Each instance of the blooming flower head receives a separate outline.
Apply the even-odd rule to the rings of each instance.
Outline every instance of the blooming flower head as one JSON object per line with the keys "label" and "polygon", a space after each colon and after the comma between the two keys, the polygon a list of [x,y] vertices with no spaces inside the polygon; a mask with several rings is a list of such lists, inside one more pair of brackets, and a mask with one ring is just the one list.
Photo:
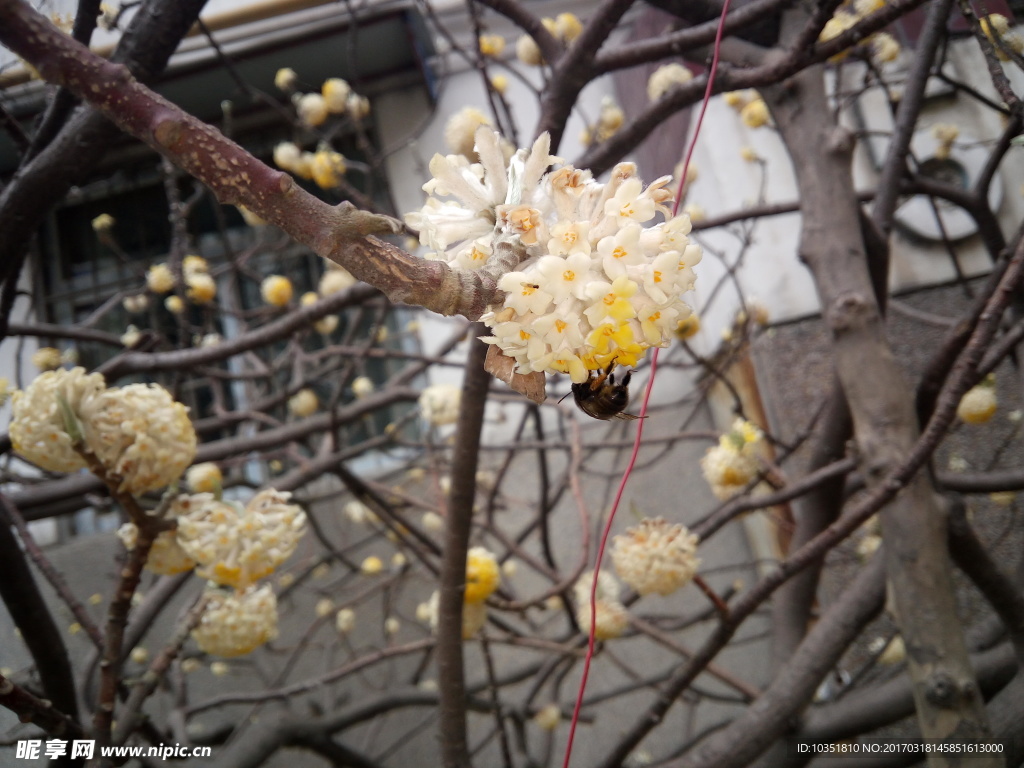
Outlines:
{"label": "blooming flower head", "polygon": [[647,93],[650,101],[656,101],[678,85],[690,82],[693,78],[693,74],[688,68],[677,62],[673,62],[660,67],[652,73],[648,80]]}
{"label": "blooming flower head", "polygon": [[124,387],[106,389],[93,400],[88,412],[80,418],[86,444],[111,474],[121,479],[120,489],[131,494],[140,494],[159,489],[178,479],[191,464],[196,452],[197,438],[186,407],[174,400],[166,389],[154,384],[132,384]]}
{"label": "blooming flower head", "polygon": [[212,462],[204,462],[190,467],[185,474],[186,482],[191,490],[195,493],[217,493],[221,490],[223,483],[222,473],[218,465]]}
{"label": "blooming flower head", "polygon": [[500,574],[496,558],[490,551],[483,547],[473,547],[467,552],[466,581],[464,600],[468,603],[478,603],[485,600],[498,588],[500,581]]}
{"label": "blooming flower head", "polygon": [[364,575],[375,575],[381,573],[383,569],[383,562],[378,556],[368,556],[361,562],[361,570]]}
{"label": "blooming flower head", "polygon": [[13,394],[12,417],[9,432],[14,450],[29,461],[46,470],[60,472],[70,472],[86,467],[85,460],[72,448],[72,440],[67,431],[59,400],[63,399],[73,413],[88,412],[93,402],[106,387],[102,374],[87,374],[83,368],[42,373],[26,389]]}
{"label": "blooming flower head", "polygon": [[633,366],[650,346],[666,346],[678,320],[691,312],[680,295],[693,287],[693,267],[700,259],[700,248],[689,240],[690,220],[684,215],[659,223],[651,222],[658,213],[666,214],[672,196],[666,176],[645,187],[630,162],[616,165],[607,184],[597,183],[589,172],[566,166],[549,171],[551,165],[562,161],[549,154],[547,136],[541,135],[529,151],[521,150],[506,162],[496,133],[479,127],[475,147],[481,162],[472,165],[463,156],[435,156],[430,167],[434,178],[423,187],[431,196],[421,210],[406,217],[419,232],[422,244],[433,250],[425,258],[442,259],[461,269],[478,269],[489,263],[496,234],[517,236],[528,257],[513,270],[498,277],[498,287],[505,295],[482,318],[492,332],[482,340],[499,347],[523,375],[534,371],[569,373],[575,383],[586,381],[589,371],[606,368],[610,362]]}
{"label": "blooming flower head", "polygon": [[309,127],[316,127],[322,125],[327,119],[329,112],[327,103],[322,95],[314,93],[309,93],[297,98],[296,103],[296,107],[299,117],[303,124]]}
{"label": "blooming flower head", "polygon": [[740,115],[741,119],[748,127],[753,128],[761,127],[767,124],[769,120],[769,114],[767,106],[763,99],[760,98],[750,102],[741,109]]}
{"label": "blooming flower head", "polygon": [[696,556],[697,536],[688,532],[684,526],[671,524],[661,518],[646,518],[638,525],[627,530],[625,534],[616,536],[612,553],[613,562],[618,575],[639,594],[644,595],[656,592],[662,595],[670,594],[686,584],[693,578],[700,561]]}
{"label": "blooming flower head", "polygon": [[[616,601],[597,599],[594,604],[596,608],[594,623],[594,637],[599,640],[607,640],[621,636],[628,626],[629,620],[627,610],[620,602]],[[589,600],[580,604],[577,610],[577,622],[583,631],[589,633],[591,626],[592,617],[591,604]]]}
{"label": "blooming flower head", "polygon": [[329,112],[337,114],[346,112],[347,99],[351,93],[351,88],[348,82],[340,78],[330,78],[323,83],[321,91],[326,106]]}
{"label": "blooming flower head", "polygon": [[173,289],[175,284],[174,277],[169,267],[164,263],[160,263],[151,266],[147,272],[146,278],[147,288],[151,291],[158,294],[163,294],[167,293]]}
{"label": "blooming flower head", "polygon": [[435,426],[441,426],[455,423],[458,417],[461,395],[461,389],[455,385],[447,384],[438,384],[427,387],[421,394],[419,401],[420,414],[425,421]]}
{"label": "blooming flower head", "polygon": [[701,460],[703,474],[717,497],[721,499],[728,499],[740,492],[755,479],[762,466],[760,457],[764,447],[763,434],[755,425],[738,418],[734,423],[731,431],[721,436],[719,444],[709,449]]}
{"label": "blooming flower head", "polygon": [[217,292],[217,288],[215,280],[208,274],[204,272],[186,274],[185,278],[185,282],[187,286],[187,295],[190,300],[197,304],[208,304],[212,302],[216,296]]}
{"label": "blooming flower head", "polygon": [[178,540],[184,550],[201,566],[196,572],[201,576],[222,585],[243,589],[272,572],[290,556],[305,530],[305,515],[299,507],[288,503],[291,494],[266,489],[254,495],[243,509],[240,504],[218,501],[209,493],[178,496],[170,511],[178,520]]}
{"label": "blooming flower head", "polygon": [[207,604],[199,624],[191,634],[201,650],[212,655],[229,658],[245,655],[277,636],[278,615],[276,598],[269,585],[260,588],[250,587],[243,592],[230,593],[215,589],[207,589]]}
{"label": "blooming flower head", "polygon": [[532,720],[542,729],[548,731],[554,731],[562,720],[560,707],[556,704],[552,703],[546,705],[537,711]]}
{"label": "blooming flower head", "polygon": [[338,611],[335,618],[335,624],[337,629],[340,634],[348,634],[355,626],[355,611],[350,608],[343,608]]}
{"label": "blooming flower head", "polygon": [[536,42],[531,36],[525,34],[520,36],[517,40],[515,48],[517,58],[523,63],[530,66],[541,66],[544,62],[540,49]]}
{"label": "blooming flower head", "polygon": [[286,277],[279,275],[271,275],[264,279],[261,285],[261,295],[266,303],[276,307],[286,307],[292,298],[294,289],[290,280]]}

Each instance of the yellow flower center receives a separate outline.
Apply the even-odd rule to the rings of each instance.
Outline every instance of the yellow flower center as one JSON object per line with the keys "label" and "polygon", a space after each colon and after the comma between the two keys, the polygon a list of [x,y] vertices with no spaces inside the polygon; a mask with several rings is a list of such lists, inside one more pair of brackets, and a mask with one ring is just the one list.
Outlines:
{"label": "yellow flower center", "polygon": [[571,281],[575,280],[576,274],[571,270],[564,271],[562,276],[564,281]]}
{"label": "yellow flower center", "polygon": [[603,299],[603,303],[610,306],[615,302],[616,298],[615,293],[608,293]]}
{"label": "yellow flower center", "polygon": [[612,254],[614,258],[620,259],[626,256],[627,254],[626,250],[622,246],[618,246],[613,249]]}
{"label": "yellow flower center", "polygon": [[474,247],[470,256],[473,261],[484,260],[487,258],[487,254],[482,251],[478,248]]}
{"label": "yellow flower center", "polygon": [[531,284],[523,283],[523,287],[522,296],[529,296],[533,294],[537,290],[537,286]]}
{"label": "yellow flower center", "polygon": [[529,339],[531,334],[527,332],[524,330],[520,330],[519,334],[521,339],[521,340],[525,341]]}
{"label": "yellow flower center", "polygon": [[662,280],[662,275],[660,271],[656,270],[654,270],[653,275],[655,284],[656,283],[660,283]]}
{"label": "yellow flower center", "polygon": [[567,327],[567,323],[559,319],[555,321],[555,326],[556,330],[560,333],[564,331]]}
{"label": "yellow flower center", "polygon": [[577,233],[570,231],[566,231],[563,236],[563,242],[568,245],[572,245],[575,244],[578,238]]}
{"label": "yellow flower center", "polygon": [[661,318],[660,310],[651,315],[648,319],[650,322],[654,322]]}

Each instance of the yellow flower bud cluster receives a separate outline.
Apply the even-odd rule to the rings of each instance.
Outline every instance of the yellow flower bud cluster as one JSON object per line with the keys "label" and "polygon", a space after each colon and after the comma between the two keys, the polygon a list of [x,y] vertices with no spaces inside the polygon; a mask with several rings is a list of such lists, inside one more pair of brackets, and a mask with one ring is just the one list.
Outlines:
{"label": "yellow flower bud cluster", "polygon": [[464,601],[468,603],[479,603],[485,601],[498,587],[500,583],[500,573],[496,558],[490,551],[483,547],[473,547],[467,552],[466,581],[464,593]]}

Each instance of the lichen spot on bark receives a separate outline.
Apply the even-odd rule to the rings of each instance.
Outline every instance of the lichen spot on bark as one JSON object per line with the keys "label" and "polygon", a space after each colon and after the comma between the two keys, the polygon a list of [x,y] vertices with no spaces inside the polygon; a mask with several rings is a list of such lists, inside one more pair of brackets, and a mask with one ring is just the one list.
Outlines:
{"label": "lichen spot on bark", "polygon": [[182,128],[179,121],[172,119],[164,119],[159,122],[153,132],[155,141],[161,146],[166,148],[170,148],[177,143],[181,136]]}

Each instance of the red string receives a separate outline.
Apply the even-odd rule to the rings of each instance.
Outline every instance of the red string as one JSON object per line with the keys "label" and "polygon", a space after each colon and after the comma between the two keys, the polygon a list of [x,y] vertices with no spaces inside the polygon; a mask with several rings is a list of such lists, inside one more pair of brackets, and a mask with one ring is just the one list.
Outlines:
{"label": "red string", "polygon": [[[563,768],[569,768],[576,729],[578,722],[595,647],[596,617],[597,611],[596,600],[599,572],[614,519],[629,479],[634,469],[642,442],[644,425],[655,377],[660,349],[656,347],[652,355],[648,382],[645,389],[633,447],[630,458],[619,485],[600,540],[590,591],[590,622],[587,651],[584,661],[581,680],[571,721],[563,764]],[[707,84],[691,143],[686,154],[672,211],[673,217],[677,214],[682,198],[688,170],[712,92],[716,72],[718,67],[725,20],[732,0],[724,0],[717,30]]]}

